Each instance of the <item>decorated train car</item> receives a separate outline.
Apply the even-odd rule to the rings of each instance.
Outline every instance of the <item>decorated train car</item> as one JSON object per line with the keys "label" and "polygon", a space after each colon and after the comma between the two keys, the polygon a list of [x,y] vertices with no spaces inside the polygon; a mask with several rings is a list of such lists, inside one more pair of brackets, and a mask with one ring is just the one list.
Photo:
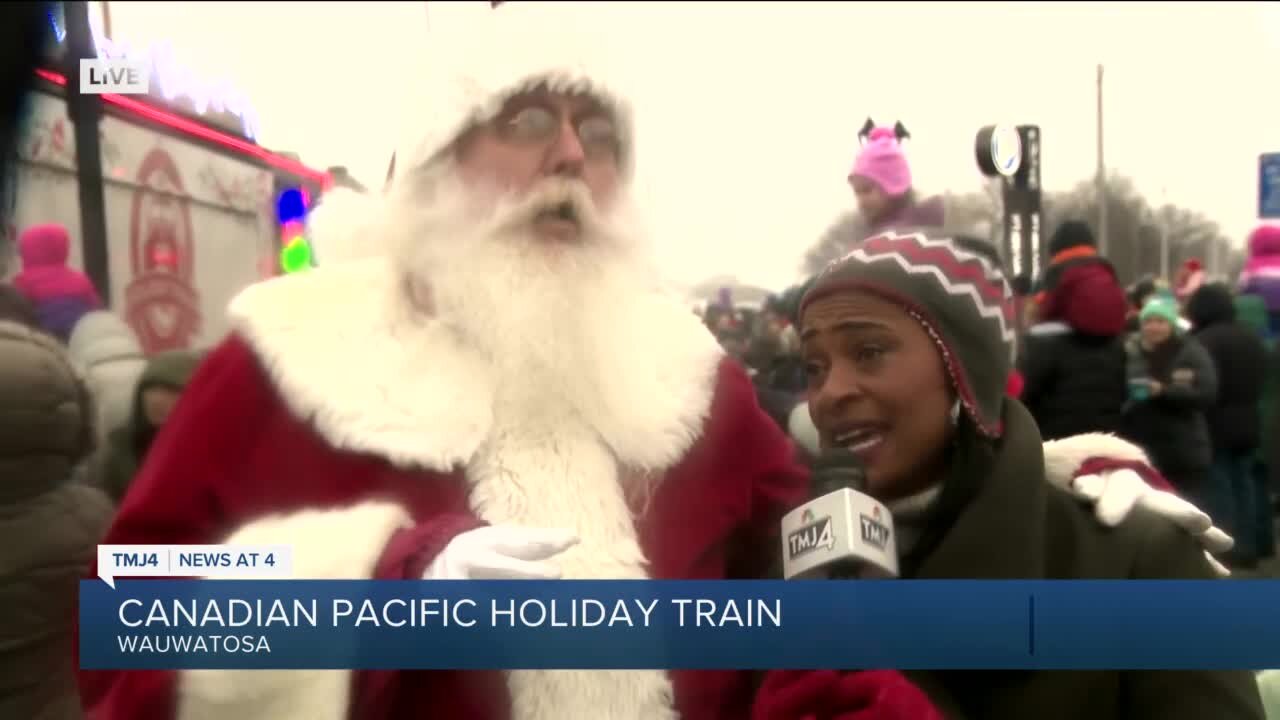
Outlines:
{"label": "decorated train car", "polygon": [[[152,51],[153,75],[150,95],[103,95],[99,132],[110,296],[103,300],[130,323],[148,353],[212,346],[227,330],[225,309],[232,296],[250,283],[300,267],[297,235],[309,208],[332,182],[328,173],[307,167],[295,157],[266,150],[255,143],[256,119],[249,104],[228,89],[188,88],[192,74],[166,65],[166,53]],[[74,128],[68,113],[66,77],[53,69],[66,65],[51,61],[30,101],[26,133],[18,149],[16,190],[2,209],[4,231],[12,242],[25,226],[46,223],[61,223],[71,236],[69,265],[84,268]],[[95,30],[99,57],[119,57],[122,51]]]}

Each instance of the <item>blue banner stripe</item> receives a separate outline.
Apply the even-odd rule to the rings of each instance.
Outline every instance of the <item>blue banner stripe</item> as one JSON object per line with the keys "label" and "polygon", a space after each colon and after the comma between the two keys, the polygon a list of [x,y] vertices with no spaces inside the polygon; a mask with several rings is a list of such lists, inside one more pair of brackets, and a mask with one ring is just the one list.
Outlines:
{"label": "blue banner stripe", "polygon": [[863,581],[859,582],[699,581],[481,581],[473,582],[120,580],[115,591],[96,579],[80,583],[81,663],[85,669],[717,669],[826,668],[972,669],[1256,669],[1280,666],[1280,581]]}

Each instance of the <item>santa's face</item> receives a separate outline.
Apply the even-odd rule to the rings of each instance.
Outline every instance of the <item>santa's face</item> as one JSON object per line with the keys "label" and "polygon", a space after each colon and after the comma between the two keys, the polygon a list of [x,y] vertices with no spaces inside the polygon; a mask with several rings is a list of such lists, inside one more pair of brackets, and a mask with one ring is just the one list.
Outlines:
{"label": "santa's face", "polygon": [[[535,188],[549,179],[582,182],[596,208],[607,210],[614,202],[620,181],[621,138],[614,116],[599,102],[587,96],[536,90],[513,97],[491,121],[468,132],[457,144],[456,163],[461,178],[474,192],[491,198],[520,198],[534,192]],[[584,236],[583,224],[571,205],[561,204],[538,209],[527,221],[533,240],[556,244],[580,242]]]}
{"label": "santa's face", "polygon": [[[470,183],[462,169],[445,162],[393,191],[386,225],[418,311],[451,324],[493,360],[506,377],[518,378],[532,390],[560,397],[591,396],[610,369],[622,363],[615,354],[630,352],[634,342],[661,342],[656,338],[627,338],[636,331],[623,320],[632,302],[643,302],[656,283],[648,253],[649,245],[638,237],[624,190],[616,189],[609,212],[599,209],[585,179],[553,175],[538,179],[529,186],[498,195]],[[576,242],[546,242],[547,229],[535,220],[546,207],[568,205],[576,221]]]}

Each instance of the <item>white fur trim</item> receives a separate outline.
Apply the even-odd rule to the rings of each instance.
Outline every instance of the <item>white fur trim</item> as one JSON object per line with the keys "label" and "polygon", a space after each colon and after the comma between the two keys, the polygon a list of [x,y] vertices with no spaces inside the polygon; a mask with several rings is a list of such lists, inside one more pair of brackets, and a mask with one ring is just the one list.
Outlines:
{"label": "white fur trim", "polygon": [[[472,509],[489,524],[572,528],[581,541],[554,559],[566,579],[648,579],[647,562],[639,541],[624,488],[646,482],[645,474],[629,474],[595,430],[582,421],[568,404],[554,400],[531,402],[520,387],[497,394],[497,421],[490,439],[467,469]],[[512,720],[557,720],[561,718],[599,718],[611,720],[676,720],[670,678],[660,670],[613,671],[566,671],[520,670],[506,673],[512,701]]]}
{"label": "white fur trim", "polygon": [[788,417],[788,432],[792,439],[808,452],[815,455],[821,452],[819,433],[813,423],[810,415],[808,403],[802,402],[793,408]]}
{"label": "white fur trim", "polygon": [[317,430],[337,448],[377,454],[401,466],[419,465],[443,472],[466,462],[483,440],[491,421],[491,388],[482,357],[460,345],[445,326],[410,327],[393,295],[400,289],[388,261],[378,258],[277,278],[245,288],[232,302],[228,311],[233,325],[251,345],[295,415],[313,422]]}
{"label": "white fur trim", "polygon": [[1080,466],[1089,458],[1102,457],[1124,461],[1135,461],[1149,464],[1150,460],[1141,448],[1118,437],[1102,433],[1088,433],[1061,439],[1044,442],[1044,460],[1047,479],[1053,484],[1065,488],[1069,487]]}
{"label": "white fur trim", "polygon": [[554,90],[592,95],[612,110],[623,138],[625,170],[629,176],[635,152],[632,111],[620,90],[620,72],[604,42],[579,29],[572,15],[543,3],[508,3],[490,13],[483,21],[469,24],[465,31],[434,33],[422,44],[421,64],[414,73],[419,91],[401,114],[404,125],[396,151],[396,180],[422,167],[455,140],[466,128],[493,118],[509,98],[526,89],[544,83]]}
{"label": "white fur trim", "polygon": [[1042,337],[1057,336],[1072,333],[1072,328],[1068,324],[1061,322],[1054,321],[1035,324],[1027,330],[1030,336]]}
{"label": "white fur trim", "polygon": [[338,188],[325,194],[316,208],[307,218],[307,237],[313,249],[316,265],[325,266],[380,255],[381,247],[376,243],[370,241],[385,198],[381,195],[367,194],[348,189]]}
{"label": "white fur trim", "polygon": [[[293,413],[312,422],[320,434],[337,447],[381,456],[400,466],[421,467],[447,472],[468,462],[490,433],[497,380],[485,357],[462,342],[447,324],[408,316],[402,288],[387,259],[373,258],[270,280],[246,288],[232,301],[229,313],[233,326],[254,349]],[[699,436],[712,398],[721,351],[704,327],[675,300],[655,293],[651,299],[635,299],[636,316],[625,319],[637,337],[662,338],[662,347],[620,358],[619,383],[630,377],[644,392],[642,399],[599,414],[597,430],[623,463],[647,470],[660,470],[676,463]]]}
{"label": "white fur trim", "polygon": [[[176,720],[277,720],[288,718],[315,720],[346,720],[350,698],[350,672],[339,670],[251,671],[201,670],[182,672],[178,680]],[[265,517],[243,526],[225,541],[231,544],[285,544],[293,546],[293,577],[312,579],[363,579],[372,577],[376,563],[393,532],[412,523],[409,515],[402,507],[389,503],[367,503],[339,510],[303,511],[287,515]]]}

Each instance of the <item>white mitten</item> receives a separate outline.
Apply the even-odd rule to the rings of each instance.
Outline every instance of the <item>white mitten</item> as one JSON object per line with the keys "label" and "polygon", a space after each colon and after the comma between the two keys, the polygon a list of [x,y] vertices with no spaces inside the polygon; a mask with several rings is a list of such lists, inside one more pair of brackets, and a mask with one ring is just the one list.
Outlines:
{"label": "white mitten", "polygon": [[548,560],[564,551],[578,542],[577,536],[569,530],[507,526],[485,526],[459,534],[447,545],[426,570],[423,577],[429,580],[528,579],[559,579],[561,570]]}
{"label": "white mitten", "polygon": [[1191,503],[1170,492],[1158,490],[1148,485],[1138,473],[1129,469],[1117,469],[1097,474],[1077,476],[1071,480],[1068,489],[1087,502],[1094,504],[1098,520],[1111,528],[1123,521],[1135,507],[1140,505],[1157,514],[1164,516],[1194,536],[1206,550],[1205,554],[1214,570],[1221,576],[1227,576],[1231,573],[1214,558],[1212,554],[1228,551],[1235,543],[1228,534],[1213,525],[1210,516]]}

